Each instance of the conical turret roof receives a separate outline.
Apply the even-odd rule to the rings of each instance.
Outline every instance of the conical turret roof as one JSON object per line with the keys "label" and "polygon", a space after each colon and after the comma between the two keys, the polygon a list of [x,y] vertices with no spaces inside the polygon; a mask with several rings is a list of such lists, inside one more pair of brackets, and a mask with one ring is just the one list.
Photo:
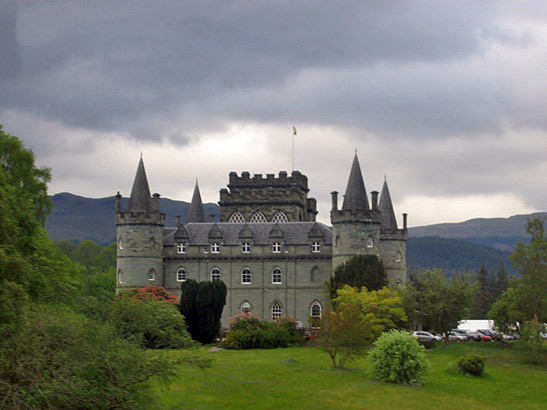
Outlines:
{"label": "conical turret roof", "polygon": [[360,211],[366,211],[370,210],[364,182],[361,171],[358,158],[356,152],[353,162],[342,207],[342,211],[347,211],[347,210],[355,212]]}
{"label": "conical turret roof", "polygon": [[382,213],[381,229],[385,231],[392,231],[398,229],[397,224],[396,218],[394,212],[387,181],[385,178],[380,198],[379,207]]}
{"label": "conical turret roof", "polygon": [[205,213],[202,201],[198,184],[197,179],[191,203],[189,209],[186,223],[197,223],[206,221]]}
{"label": "conical turret roof", "polygon": [[131,193],[127,211],[135,213],[140,212],[149,213],[150,209],[151,196],[143,161],[142,156],[141,156],[136,174]]}

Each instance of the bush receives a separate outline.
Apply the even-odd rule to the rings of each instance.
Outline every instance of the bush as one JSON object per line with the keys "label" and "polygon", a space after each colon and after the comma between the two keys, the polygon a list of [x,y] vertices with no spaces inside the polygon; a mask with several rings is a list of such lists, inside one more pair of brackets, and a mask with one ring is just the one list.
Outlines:
{"label": "bush", "polygon": [[468,374],[476,376],[481,376],[484,370],[484,357],[475,353],[471,353],[466,355],[459,358],[457,362],[457,370],[464,374]]}
{"label": "bush", "polygon": [[285,317],[281,318],[279,322],[274,322],[262,321],[255,315],[251,313],[242,313],[234,316],[230,320],[230,328],[227,332],[222,342],[225,348],[238,350],[245,349],[261,348],[266,349],[282,347],[288,347],[299,339],[299,334],[296,328],[296,322],[293,318]]}
{"label": "bush", "polygon": [[371,367],[372,377],[381,381],[388,382],[412,385],[422,385],[429,365],[425,355],[425,348],[419,344],[416,339],[406,332],[395,330],[388,331],[390,332],[383,333],[375,343],[373,348],[370,353]]}

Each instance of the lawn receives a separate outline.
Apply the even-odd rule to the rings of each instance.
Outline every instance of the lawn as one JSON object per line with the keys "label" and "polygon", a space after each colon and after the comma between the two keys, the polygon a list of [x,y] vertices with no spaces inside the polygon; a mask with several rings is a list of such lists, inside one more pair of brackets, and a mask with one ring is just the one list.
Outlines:
{"label": "lawn", "polygon": [[[421,388],[382,383],[372,380],[367,375],[367,361],[363,359],[349,364],[347,369],[333,369],[328,355],[312,347],[299,347],[283,349],[209,352],[203,347],[203,355],[214,358],[211,367],[204,369],[185,367],[178,378],[172,380],[166,384],[157,382],[155,392],[158,408],[165,409],[338,409],[388,408],[399,409],[547,409],[547,375],[545,367],[521,364],[513,351],[505,349],[495,343],[471,343],[452,343],[447,348],[440,346],[427,351],[431,367],[425,385]],[[486,358],[485,374],[481,377],[465,376],[453,370],[456,358],[471,351],[482,353]]]}

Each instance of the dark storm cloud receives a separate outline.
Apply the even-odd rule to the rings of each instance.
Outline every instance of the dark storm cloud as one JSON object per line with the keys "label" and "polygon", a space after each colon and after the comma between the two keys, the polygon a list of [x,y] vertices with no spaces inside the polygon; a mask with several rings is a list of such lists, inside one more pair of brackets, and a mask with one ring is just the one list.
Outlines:
{"label": "dark storm cloud", "polygon": [[21,63],[16,35],[17,7],[17,0],[0,0],[0,81],[5,81],[14,78],[20,71],[21,67]]}
{"label": "dark storm cloud", "polygon": [[[437,132],[441,129],[472,133],[498,128],[501,108],[507,97],[488,80],[483,87],[435,71],[413,71],[412,67],[422,64],[444,64],[482,54],[484,37],[510,42],[516,37],[495,26],[491,5],[469,1],[455,3],[394,1],[341,3],[328,1],[165,1],[145,2],[123,1],[40,1],[20,2],[17,30],[24,71],[16,78],[0,82],[0,108],[28,111],[70,126],[107,131],[126,131],[136,138],[188,140],[193,133],[217,128],[226,120],[261,120],[270,122],[296,118],[311,122],[319,122],[366,126],[378,132],[402,132],[419,135]],[[17,44],[12,41],[1,46],[11,53],[11,70],[17,71]],[[309,73],[317,75],[316,83],[302,84]],[[6,28],[14,40],[14,25]],[[492,109],[491,98],[501,102]]]}

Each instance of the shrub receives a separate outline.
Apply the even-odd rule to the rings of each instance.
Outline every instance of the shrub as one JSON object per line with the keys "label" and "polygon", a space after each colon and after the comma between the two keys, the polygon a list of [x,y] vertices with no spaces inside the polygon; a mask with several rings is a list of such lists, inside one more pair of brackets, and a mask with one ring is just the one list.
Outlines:
{"label": "shrub", "polygon": [[126,295],[136,300],[141,300],[150,298],[159,301],[163,301],[175,303],[179,303],[179,299],[174,296],[171,292],[166,291],[164,287],[148,285],[142,288],[138,288],[136,287],[129,290],[121,293],[121,295]]}
{"label": "shrub", "polygon": [[484,368],[484,357],[475,353],[471,353],[466,355],[459,358],[457,362],[457,368],[460,372],[464,374],[468,374],[476,376],[481,376],[483,372]]}
{"label": "shrub", "polygon": [[526,322],[522,325],[520,339],[516,342],[517,349],[520,353],[520,360],[527,364],[539,365],[546,364],[547,360],[547,348],[544,346],[542,333],[545,331],[545,325],[542,325],[535,317],[534,319]]}
{"label": "shrub", "polygon": [[256,315],[250,312],[241,313],[234,316],[230,319],[229,324],[231,330],[249,330],[256,329],[260,327],[260,318]]}
{"label": "shrub", "polygon": [[286,347],[295,342],[298,334],[296,327],[296,322],[293,318],[285,317],[281,318],[279,322],[260,321],[259,317],[251,313],[242,313],[234,316],[230,320],[230,328],[227,332],[222,342],[225,348],[238,350],[245,349],[261,348],[266,349],[282,347]]}
{"label": "shrub", "polygon": [[429,365],[425,355],[425,349],[407,332],[395,330],[388,331],[390,332],[383,333],[375,343],[373,348],[370,353],[371,367],[372,376],[380,381],[412,385],[422,385]]}

